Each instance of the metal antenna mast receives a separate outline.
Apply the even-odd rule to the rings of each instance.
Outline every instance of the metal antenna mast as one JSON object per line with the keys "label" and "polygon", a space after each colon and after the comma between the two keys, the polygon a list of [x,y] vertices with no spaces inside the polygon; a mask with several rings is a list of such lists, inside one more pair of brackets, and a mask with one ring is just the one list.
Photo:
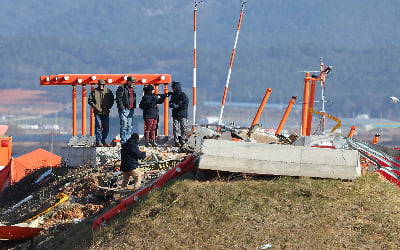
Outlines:
{"label": "metal antenna mast", "polygon": [[193,97],[192,95],[193,103],[193,125],[196,124],[196,115],[197,95],[197,91],[196,87],[197,81],[196,69],[197,65],[196,66],[197,48],[197,36],[196,32],[197,24],[197,7],[200,2],[203,2],[201,1],[197,1],[195,0],[194,3],[193,21],[194,27],[194,40],[193,59]]}
{"label": "metal antenna mast", "polygon": [[232,69],[233,61],[234,61],[234,57],[236,50],[237,43],[239,35],[240,29],[241,24],[244,10],[244,6],[246,2],[247,4],[247,0],[242,0],[241,3],[242,3],[241,8],[239,19],[238,23],[236,36],[234,45],[231,56],[229,69],[225,87],[224,90],[224,92],[222,100],[222,104],[219,118],[218,123],[218,125],[221,125],[223,112],[229,85],[230,77]]}

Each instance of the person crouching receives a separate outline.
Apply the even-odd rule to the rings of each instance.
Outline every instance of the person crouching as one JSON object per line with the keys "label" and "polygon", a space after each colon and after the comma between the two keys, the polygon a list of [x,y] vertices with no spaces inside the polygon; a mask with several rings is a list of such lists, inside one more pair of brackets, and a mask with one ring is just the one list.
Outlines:
{"label": "person crouching", "polygon": [[[130,138],[126,142],[122,144],[121,149],[121,171],[123,172],[121,188],[131,189],[136,190],[140,188],[142,177],[141,173],[138,167],[138,160],[146,158],[146,152],[140,151],[138,144],[139,136],[137,133],[133,133]],[[133,188],[127,188],[127,185],[131,176],[133,177],[134,181]]]}

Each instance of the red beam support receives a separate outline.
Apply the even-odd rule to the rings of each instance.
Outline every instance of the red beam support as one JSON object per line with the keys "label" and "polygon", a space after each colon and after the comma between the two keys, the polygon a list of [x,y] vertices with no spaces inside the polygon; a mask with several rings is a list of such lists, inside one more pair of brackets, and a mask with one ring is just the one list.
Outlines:
{"label": "red beam support", "polygon": [[272,91],[272,88],[268,88],[267,87],[266,92],[260,105],[256,114],[256,115],[253,120],[251,126],[253,126],[257,124],[267,101],[268,101],[270,95]]}
{"label": "red beam support", "polygon": [[87,93],[86,89],[86,85],[82,85],[82,117],[82,135],[86,135],[86,111],[87,113],[86,107]]}
{"label": "red beam support", "polygon": [[77,119],[76,108],[77,104],[76,95],[76,87],[74,84],[72,87],[72,136],[76,136],[77,134]]}
{"label": "red beam support", "polygon": [[309,104],[310,86],[310,80],[311,80],[309,72],[306,72],[304,80],[304,92],[303,97],[302,116],[302,130],[301,135],[304,136],[307,134],[307,121],[309,110]]}
{"label": "red beam support", "polygon": [[[95,125],[94,120],[94,112],[93,108],[90,108],[90,136],[94,136],[94,129]],[[93,91],[95,87],[94,88],[94,84],[91,84],[91,91]]]}
{"label": "red beam support", "polygon": [[306,134],[309,136],[311,134],[312,120],[312,111],[314,107],[314,101],[316,86],[316,81],[318,81],[318,79],[316,79],[312,78],[311,83],[311,89],[309,101],[309,106],[308,111],[309,109],[307,120],[307,129]]}
{"label": "red beam support", "polygon": [[287,118],[291,111],[292,107],[295,103],[295,101],[297,98],[297,96],[292,96],[291,100],[290,100],[283,117],[282,118],[280,123],[275,133],[275,135],[280,135],[284,125],[286,122]]}
{"label": "red beam support", "polygon": [[350,132],[349,131],[348,137],[353,137],[355,133],[356,129],[356,126],[352,126]]}

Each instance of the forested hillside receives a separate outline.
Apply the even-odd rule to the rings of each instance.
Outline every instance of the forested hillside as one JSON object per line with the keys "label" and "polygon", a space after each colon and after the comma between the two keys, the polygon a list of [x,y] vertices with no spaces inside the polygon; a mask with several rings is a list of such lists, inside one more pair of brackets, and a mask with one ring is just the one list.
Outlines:
{"label": "forested hillside", "polygon": [[[387,100],[389,96],[398,94],[396,74],[400,69],[397,58],[400,54],[400,30],[394,27],[399,20],[397,12],[400,8],[400,2],[394,0],[382,1],[374,0],[366,2],[341,0],[333,2],[297,1],[293,0],[279,1],[249,0],[245,6],[230,83],[229,101],[259,102],[266,88],[274,88],[269,101],[287,103],[292,95],[297,95],[301,103],[304,70],[319,70],[319,60],[322,55],[326,65],[333,65],[333,70],[327,81],[326,90],[330,114],[348,117],[358,113],[367,113],[375,117],[388,115],[399,118],[398,107]],[[120,0],[116,1],[103,1],[87,0],[53,1],[45,0],[38,2],[22,0],[3,2],[0,11],[0,88],[39,88],[39,76],[62,73],[171,73],[174,80],[182,81],[187,92],[191,92],[193,64],[193,13],[194,1],[173,0],[135,1]],[[241,5],[241,1],[206,0],[199,3],[197,11],[197,77],[198,103],[205,101],[220,101],[226,81],[231,53],[234,43]],[[47,87],[47,91],[57,91],[52,87]]]}

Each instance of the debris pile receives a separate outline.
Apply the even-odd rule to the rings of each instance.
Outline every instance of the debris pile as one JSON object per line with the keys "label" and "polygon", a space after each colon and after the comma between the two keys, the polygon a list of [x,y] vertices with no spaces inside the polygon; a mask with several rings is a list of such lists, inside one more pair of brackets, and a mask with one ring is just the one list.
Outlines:
{"label": "debris pile", "polygon": [[[4,226],[19,225],[44,228],[35,239],[35,243],[51,239],[54,235],[67,229],[71,225],[79,222],[90,216],[98,214],[117,203],[119,199],[130,194],[133,190],[122,190],[118,192],[110,191],[121,183],[120,161],[113,161],[97,167],[83,166],[79,168],[71,168],[64,166],[56,168],[42,168],[27,176],[17,183],[5,189],[0,199],[0,225]],[[173,147],[160,146],[151,148],[140,147],[149,155],[140,164],[144,176],[142,183],[144,185],[161,175],[172,166],[174,166],[185,157],[188,153]]]}

